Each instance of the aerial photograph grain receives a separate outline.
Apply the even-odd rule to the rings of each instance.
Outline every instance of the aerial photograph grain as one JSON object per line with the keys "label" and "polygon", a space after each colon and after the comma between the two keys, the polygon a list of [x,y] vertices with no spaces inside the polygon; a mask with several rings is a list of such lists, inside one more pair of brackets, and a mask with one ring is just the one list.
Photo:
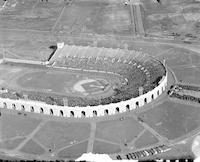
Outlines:
{"label": "aerial photograph grain", "polygon": [[86,161],[105,162],[114,160],[119,161],[186,162],[200,162],[200,14],[200,0],[0,0],[0,160],[17,161],[23,160],[50,161]]}

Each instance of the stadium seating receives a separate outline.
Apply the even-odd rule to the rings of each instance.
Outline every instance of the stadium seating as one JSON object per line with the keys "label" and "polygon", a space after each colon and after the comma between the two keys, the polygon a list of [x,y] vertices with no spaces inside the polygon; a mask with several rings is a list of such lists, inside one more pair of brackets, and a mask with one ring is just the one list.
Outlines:
{"label": "stadium seating", "polygon": [[[85,97],[79,97],[65,96],[68,100],[68,106],[72,107],[77,106],[81,107],[88,106],[96,106],[100,104],[103,105],[111,103],[114,103],[130,99],[139,95],[138,88],[143,85],[144,90],[144,94],[151,90],[157,86],[160,80],[165,73],[165,69],[160,62],[149,57],[141,52],[136,51],[136,55],[127,53],[127,56],[120,57],[118,56],[109,56],[114,54],[112,53],[105,57],[105,53],[101,52],[96,56],[92,56],[94,51],[90,51],[89,53],[84,53],[84,55],[78,56],[75,48],[72,48],[73,52],[75,50],[74,55],[67,53],[67,55],[63,55],[56,63],[57,66],[62,66],[68,68],[73,68],[83,70],[93,70],[107,72],[111,72],[114,74],[120,75],[127,79],[128,83],[124,85],[120,85],[113,90],[115,91],[114,95],[106,98],[96,99],[89,99]],[[51,105],[56,105],[63,106],[63,100],[62,96],[58,96],[46,94],[38,92],[36,93],[30,92],[26,92],[28,99],[33,100],[41,101]],[[0,94],[0,96],[15,99],[23,98],[23,94],[17,95],[10,90],[8,93]],[[148,74],[149,76],[149,82],[148,79]]]}

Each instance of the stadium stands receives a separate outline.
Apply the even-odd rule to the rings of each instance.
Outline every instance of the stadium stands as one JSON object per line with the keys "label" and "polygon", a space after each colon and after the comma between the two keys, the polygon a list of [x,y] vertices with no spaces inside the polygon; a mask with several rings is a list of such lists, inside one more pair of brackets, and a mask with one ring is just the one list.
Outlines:
{"label": "stadium stands", "polygon": [[[62,52],[57,56],[57,60],[53,64],[57,67],[62,67],[71,68],[88,71],[93,70],[97,72],[110,73],[121,76],[127,80],[126,84],[117,85],[117,86],[113,88],[114,92],[113,96],[105,98],[95,99],[90,99],[86,97],[65,96],[68,100],[68,106],[73,107],[77,106],[81,107],[90,106],[105,105],[111,103],[116,103],[122,101],[128,100],[135,97],[139,96],[139,87],[144,87],[143,93],[146,93],[158,86],[159,82],[166,73],[165,68],[161,62],[150,57],[146,54],[144,54],[140,51],[126,51],[119,49],[98,48],[67,46],[67,49],[63,52]],[[40,101],[44,102],[48,104],[53,105],[63,106],[63,96],[55,95],[51,95],[39,92],[25,92],[28,96],[28,100]],[[9,89],[7,93],[0,93],[0,97],[4,98],[17,99],[24,99],[24,92],[19,93]]]}
{"label": "stadium stands", "polygon": [[[199,103],[200,105],[200,98],[198,96],[200,95],[195,96],[192,96],[192,93],[188,93],[191,91],[194,91],[200,94],[199,91],[200,93],[200,88],[196,86],[187,85],[183,85],[177,84],[179,85],[175,85],[171,86],[169,91],[168,92],[169,96],[172,98],[176,98],[178,99],[187,101],[192,102]],[[184,90],[188,90],[188,92],[185,92]]]}

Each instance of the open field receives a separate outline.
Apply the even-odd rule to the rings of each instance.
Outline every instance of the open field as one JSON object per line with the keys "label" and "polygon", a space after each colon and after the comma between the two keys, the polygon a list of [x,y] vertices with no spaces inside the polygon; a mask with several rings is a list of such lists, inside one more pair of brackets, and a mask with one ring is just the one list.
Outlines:
{"label": "open field", "polygon": [[[119,116],[102,119],[95,121],[96,127],[95,130],[91,131],[90,123],[94,121],[87,120],[83,121],[69,121],[72,119],[60,119],[56,122],[56,118],[33,115],[31,118],[30,113],[24,117],[23,113],[19,115],[14,112],[11,114],[5,110],[1,110],[1,127],[3,134],[1,134],[2,141],[0,145],[0,149],[13,151],[21,154],[25,156],[33,155],[37,155],[42,158],[64,159],[65,158],[76,158],[89,150],[95,153],[115,153],[131,151],[148,147],[161,143],[168,144],[176,139],[183,138],[189,136],[190,132],[199,128],[199,111],[198,107],[172,102],[168,100],[161,100],[158,106],[150,105],[151,109],[145,110],[135,116],[135,113],[123,114],[120,116],[125,118],[121,120]],[[28,76],[27,71],[30,67],[13,66],[1,65],[1,79],[13,83],[17,81],[17,79],[11,80],[17,76],[18,76],[18,84],[24,84],[23,85],[38,87],[38,89],[52,87],[51,84],[41,84],[40,81],[47,80],[45,81],[51,80],[53,86],[57,81],[61,82],[65,72],[47,71],[44,69],[33,70],[30,74],[36,74]],[[158,53],[154,50],[150,51],[151,47],[141,43],[138,43],[139,48],[145,48],[152,56],[156,56],[161,59],[164,56],[170,60],[165,59],[174,70],[178,78],[183,66],[194,68],[193,65],[198,65],[199,54],[190,51],[177,48],[171,46],[157,45]],[[145,122],[148,125],[146,126],[139,122],[136,116],[140,116]],[[71,82],[68,75],[68,82],[74,83],[74,78],[77,75],[69,73],[72,79]],[[59,89],[62,90],[61,86],[56,84],[54,91]],[[17,128],[23,123],[28,125],[21,128]],[[4,139],[5,134],[9,134],[8,139]],[[19,121],[17,122],[8,120],[10,119]],[[95,133],[93,138],[91,132]],[[3,128],[7,125],[10,128]],[[193,79],[197,82],[197,77]],[[35,126],[33,121],[37,121]],[[23,133],[18,135],[18,131]],[[92,142],[92,147],[88,144]],[[181,61],[178,57],[182,57]],[[183,81],[187,81],[183,77]],[[83,72],[79,77],[84,74]],[[37,81],[31,82],[36,79]],[[28,140],[24,139],[25,136]],[[137,43],[135,47],[137,49]],[[16,130],[14,132],[10,130]],[[31,122],[26,122],[27,120]],[[9,124],[4,124],[5,122]]]}
{"label": "open field", "polygon": [[19,2],[21,1],[16,1],[15,6],[9,5],[11,3],[8,3],[3,11],[1,11],[2,13],[0,17],[3,22],[2,24],[1,22],[0,28],[11,29],[18,29],[23,30],[21,29],[30,30],[50,31],[53,26],[55,23],[59,15],[63,8],[63,5],[58,3],[49,3],[45,4],[40,2],[36,0],[28,0],[23,3]]}
{"label": "open field", "polygon": [[[142,113],[139,113],[140,118],[142,118],[146,124],[162,136],[158,138],[154,131],[149,131],[147,126],[143,127],[142,123],[138,122],[132,113],[122,120],[116,116],[117,117],[110,117],[114,120],[104,120],[103,118],[99,121],[94,122],[96,126],[94,139],[91,135],[91,131],[90,120],[78,121],[70,121],[70,119],[59,119],[59,120],[49,117],[35,115],[33,116],[29,112],[25,117],[23,113],[19,114],[12,110],[1,110],[1,120],[5,121],[1,123],[1,133],[1,138],[0,149],[9,150],[28,156],[29,155],[36,155],[41,157],[49,157],[59,159],[66,159],[76,158],[89,149],[88,141],[93,141],[92,153],[117,153],[134,149],[142,148],[166,141],[165,136],[170,140],[173,140],[183,136],[198,128],[199,128],[199,110],[197,107],[180,104],[169,101],[166,101],[154,108]],[[17,130],[17,125],[28,125],[20,130],[21,134],[11,131],[7,128],[3,127],[5,124],[14,130]],[[33,119],[40,122],[35,126],[33,128]],[[22,119],[15,122],[12,121],[17,118]],[[9,134],[8,138],[4,138],[5,134]],[[177,120],[179,116],[181,120]],[[182,107],[177,107],[179,105]]]}
{"label": "open field", "polygon": [[142,0],[144,9],[144,22],[145,30],[148,35],[153,35],[163,37],[167,36],[171,36],[175,37],[176,40],[191,40],[198,41],[200,40],[199,25],[200,11],[199,2],[195,2],[191,0],[167,0],[169,1],[164,0],[161,4],[155,3],[151,3],[151,1]]}
{"label": "open field", "polygon": [[171,140],[178,138],[198,128],[199,128],[200,118],[200,110],[198,106],[194,106],[186,105],[178,103],[174,103],[169,101],[166,101],[161,104],[156,106],[152,109],[140,114],[138,117],[148,124],[155,130],[160,134],[165,137],[166,137]]}
{"label": "open field", "polygon": [[184,83],[194,84],[199,85],[200,83],[200,68],[199,66],[195,66],[194,64],[194,66],[174,68],[173,69],[176,75],[179,80],[180,81]]}
{"label": "open field", "polygon": [[[96,133],[96,137],[102,139],[116,143],[121,144],[125,144],[131,142],[133,138],[137,137],[137,136],[144,128],[135,120],[130,118],[126,118],[126,119],[121,121],[119,120],[104,121],[97,124]],[[131,130],[130,128],[131,126]],[[116,136],[113,136],[114,135]]]}
{"label": "open field", "polygon": [[107,152],[107,154],[117,153],[121,151],[120,146],[118,145],[107,142],[96,140],[94,142],[93,151],[94,153],[103,154],[106,152]]}
{"label": "open field", "polygon": [[[189,0],[163,0],[161,5],[153,3],[147,0],[141,0],[141,7],[145,32],[147,36],[151,35],[161,37],[173,36],[179,43],[153,39],[134,39],[130,8],[120,3],[111,3],[115,1],[102,1],[98,0],[92,1],[73,1],[67,4],[54,2],[44,3],[34,0],[11,0],[4,9],[0,11],[0,58],[5,57],[18,59],[46,61],[53,51],[48,47],[55,46],[57,42],[66,42],[64,44],[84,46],[130,49],[142,51],[160,60],[165,59],[169,72],[173,71],[175,79],[179,82],[200,86],[200,50],[189,44],[179,42],[186,39],[194,41],[200,41],[199,24],[200,5]],[[106,154],[125,153],[153,147],[162,144],[169,146],[172,150],[151,158],[193,157],[191,146],[194,136],[199,135],[200,123],[200,112],[199,105],[188,104],[184,102],[181,103],[168,98],[165,92],[160,98],[147,105],[141,110],[127,112],[118,115],[89,119],[60,118],[38,114],[19,112],[12,110],[0,109],[0,158],[22,157],[26,159],[74,159],[87,152]],[[25,92],[44,93],[55,95],[102,98],[114,95],[113,86],[124,82],[124,78],[115,75],[60,69],[37,67],[33,65],[0,64],[0,88],[5,87]],[[135,85],[142,81],[142,75],[132,74]],[[67,58],[66,62],[73,62]],[[0,0],[0,6],[4,5]],[[122,69],[119,65],[117,70]]]}
{"label": "open field", "polygon": [[[178,103],[167,100],[161,100],[157,106],[149,105],[150,109],[145,110],[141,113],[135,114],[134,112],[125,114],[118,116],[102,118],[98,120],[71,121],[71,119],[59,119],[59,121],[55,118],[38,115],[30,116],[30,113],[24,117],[23,113],[19,115],[14,112],[11,114],[5,110],[1,110],[1,127],[3,134],[1,135],[2,140],[0,149],[13,151],[21,154],[25,156],[33,155],[37,155],[41,158],[65,159],[76,158],[89,150],[95,153],[115,153],[131,151],[148,147],[161,143],[170,144],[170,141],[178,140],[180,138],[184,138],[190,135],[190,132],[199,128],[199,111],[198,107]],[[54,91],[58,90],[62,90],[62,82],[65,72],[47,71],[41,68],[37,70],[34,69],[31,73],[36,75],[31,75],[27,74],[27,69],[31,70],[31,67],[13,66],[1,65],[1,79],[2,79],[13,84],[17,79],[12,80],[11,78],[18,78],[18,87],[21,83],[23,86],[34,86],[34,88],[38,87],[38,89],[52,87],[47,80],[51,80],[54,86],[56,82],[60,82],[60,87],[56,84]],[[164,55],[169,65],[175,72],[178,78],[183,66],[187,66],[193,69],[193,65],[198,65],[198,61],[199,57],[197,53],[185,50],[170,46],[156,45],[158,52],[157,54],[155,50],[150,51],[151,47],[141,43],[138,48],[145,48],[152,56],[156,56],[161,59]],[[71,75],[71,82],[68,75],[68,82],[74,83],[74,76],[76,79],[76,74],[67,73]],[[15,125],[18,123],[20,124],[25,123],[30,126],[24,126],[22,130]],[[138,120],[137,116],[141,116],[147,125],[145,126],[140,122]],[[89,123],[95,122],[96,127],[93,131]],[[20,130],[23,134],[16,135],[16,131],[8,131],[11,130]],[[9,127],[4,129],[4,125],[3,118]],[[17,120],[19,118],[18,122],[7,120],[12,118]],[[5,134],[9,134],[9,139],[4,139]],[[46,80],[49,84],[39,83]],[[194,81],[198,80],[195,75],[194,76]],[[95,137],[90,136],[92,131]],[[36,119],[36,125],[31,126],[33,124]],[[110,81],[106,75],[106,80]],[[92,147],[88,144],[92,142]],[[86,74],[82,73],[79,77]],[[121,120],[120,117],[126,117]],[[32,121],[27,123],[26,120]],[[178,57],[182,57],[181,61]],[[182,81],[186,81],[184,77]],[[24,139],[25,136],[28,140]],[[137,43],[135,47],[137,49]]]}
{"label": "open field", "polygon": [[138,148],[140,148],[152,145],[158,143],[159,141],[153,134],[148,131],[145,131],[137,140],[135,143],[135,147]]}
{"label": "open field", "polygon": [[[84,96],[84,97],[93,95],[93,92],[96,97],[101,96],[113,95],[113,91],[111,87],[117,83],[119,84],[123,82],[123,78],[110,74],[105,75],[97,72],[88,72],[69,70],[56,70],[46,68],[22,67],[23,66],[14,67],[7,65],[0,67],[2,73],[1,78],[1,87],[5,87],[18,90],[19,91],[27,91],[40,92],[58,94],[66,96]],[[102,87],[107,87],[104,91]],[[110,80],[112,77],[112,83]],[[113,80],[117,80],[114,83]],[[6,69],[6,74],[5,72]]]}

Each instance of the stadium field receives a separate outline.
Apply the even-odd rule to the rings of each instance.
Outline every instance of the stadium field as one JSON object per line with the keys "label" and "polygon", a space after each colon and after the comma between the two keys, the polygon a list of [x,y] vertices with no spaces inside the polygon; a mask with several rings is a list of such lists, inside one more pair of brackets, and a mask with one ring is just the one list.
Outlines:
{"label": "stadium field", "polygon": [[76,70],[62,70],[56,69],[58,70],[43,68],[45,69],[30,68],[24,67],[18,67],[18,68],[10,66],[6,66],[7,68],[0,66],[2,75],[1,82],[1,87],[6,87],[21,90],[38,92],[42,92],[58,94],[64,95],[77,96],[92,97],[90,96],[99,97],[104,97],[112,95],[113,91],[112,87],[116,84],[120,85],[124,80],[124,78],[118,75],[94,72],[87,72]]}

